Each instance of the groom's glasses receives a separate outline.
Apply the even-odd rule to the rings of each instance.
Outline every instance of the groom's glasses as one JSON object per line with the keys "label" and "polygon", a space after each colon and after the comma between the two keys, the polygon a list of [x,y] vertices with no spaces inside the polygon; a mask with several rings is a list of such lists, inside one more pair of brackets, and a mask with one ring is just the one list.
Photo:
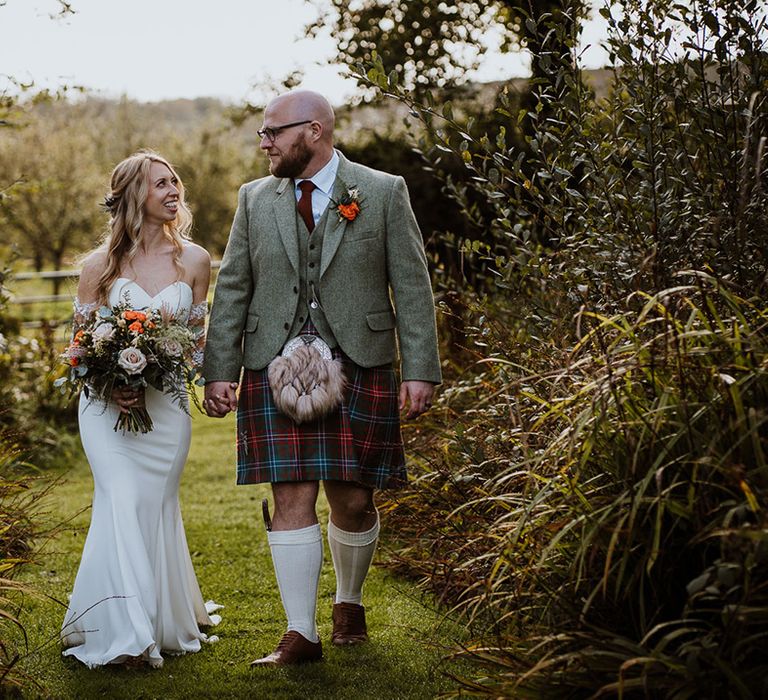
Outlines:
{"label": "groom's glasses", "polygon": [[274,127],[267,127],[257,130],[257,134],[262,138],[265,138],[272,143],[283,130],[297,126],[311,123],[314,120],[304,120]]}

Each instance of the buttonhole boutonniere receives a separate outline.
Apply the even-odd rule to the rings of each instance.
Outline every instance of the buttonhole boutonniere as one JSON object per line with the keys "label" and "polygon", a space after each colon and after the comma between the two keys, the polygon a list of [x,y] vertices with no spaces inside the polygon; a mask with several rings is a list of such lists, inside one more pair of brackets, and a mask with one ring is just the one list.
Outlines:
{"label": "buttonhole boutonniere", "polygon": [[340,221],[346,220],[351,222],[355,220],[361,211],[361,203],[358,188],[355,186],[348,189],[346,193],[341,196],[338,201],[332,200]]}

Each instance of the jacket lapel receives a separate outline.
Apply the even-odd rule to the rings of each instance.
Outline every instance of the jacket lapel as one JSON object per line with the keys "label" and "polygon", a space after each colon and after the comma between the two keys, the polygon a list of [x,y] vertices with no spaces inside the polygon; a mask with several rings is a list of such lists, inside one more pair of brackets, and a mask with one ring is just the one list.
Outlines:
{"label": "jacket lapel", "polygon": [[276,191],[276,197],[273,203],[273,208],[279,234],[285,251],[294,270],[298,273],[299,259],[296,202],[291,178],[283,178]]}
{"label": "jacket lapel", "polygon": [[339,202],[340,198],[355,184],[348,183],[353,169],[349,161],[340,153],[340,160],[332,196],[333,201],[329,202],[327,214],[328,215],[321,254],[320,278],[324,274],[331,262],[340,244],[347,225],[347,220],[340,217],[335,209],[335,202]]}

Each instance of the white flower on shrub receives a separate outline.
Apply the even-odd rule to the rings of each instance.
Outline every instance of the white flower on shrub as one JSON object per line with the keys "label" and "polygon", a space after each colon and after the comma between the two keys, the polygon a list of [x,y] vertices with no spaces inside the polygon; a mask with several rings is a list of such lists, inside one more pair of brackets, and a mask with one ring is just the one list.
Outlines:
{"label": "white flower on shrub", "polygon": [[171,338],[164,338],[158,344],[159,350],[165,355],[171,357],[180,357],[183,353],[183,346],[178,340]]}
{"label": "white flower on shrub", "polygon": [[125,370],[129,374],[140,374],[147,365],[147,360],[144,354],[137,348],[130,347],[121,351],[118,358],[118,365]]}
{"label": "white flower on shrub", "polygon": [[7,341],[5,337],[1,332],[0,335],[0,352],[4,351],[7,347]]}
{"label": "white flower on shrub", "polygon": [[93,330],[92,335],[93,340],[97,343],[105,342],[110,340],[114,337],[115,331],[115,327],[110,323],[101,323]]}

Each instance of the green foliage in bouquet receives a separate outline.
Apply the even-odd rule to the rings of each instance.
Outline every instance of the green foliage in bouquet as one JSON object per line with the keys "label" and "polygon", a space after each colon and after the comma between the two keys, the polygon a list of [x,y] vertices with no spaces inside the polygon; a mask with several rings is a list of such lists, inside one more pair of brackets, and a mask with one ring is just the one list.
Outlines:
{"label": "green foliage in bouquet", "polygon": [[[114,307],[102,306],[75,332],[72,341],[61,358],[71,368],[69,374],[56,380],[55,385],[63,387],[68,383],[72,393],[83,391],[87,397],[107,402],[115,388],[123,386],[139,389],[149,387],[170,393],[178,404],[186,410],[188,394],[195,399],[194,382],[196,371],[192,363],[192,355],[195,348],[195,334],[186,324],[178,322],[166,308],[139,310],[124,302]],[[120,413],[114,427],[115,430],[146,433],[152,430],[152,420],[145,406],[137,406]]]}

